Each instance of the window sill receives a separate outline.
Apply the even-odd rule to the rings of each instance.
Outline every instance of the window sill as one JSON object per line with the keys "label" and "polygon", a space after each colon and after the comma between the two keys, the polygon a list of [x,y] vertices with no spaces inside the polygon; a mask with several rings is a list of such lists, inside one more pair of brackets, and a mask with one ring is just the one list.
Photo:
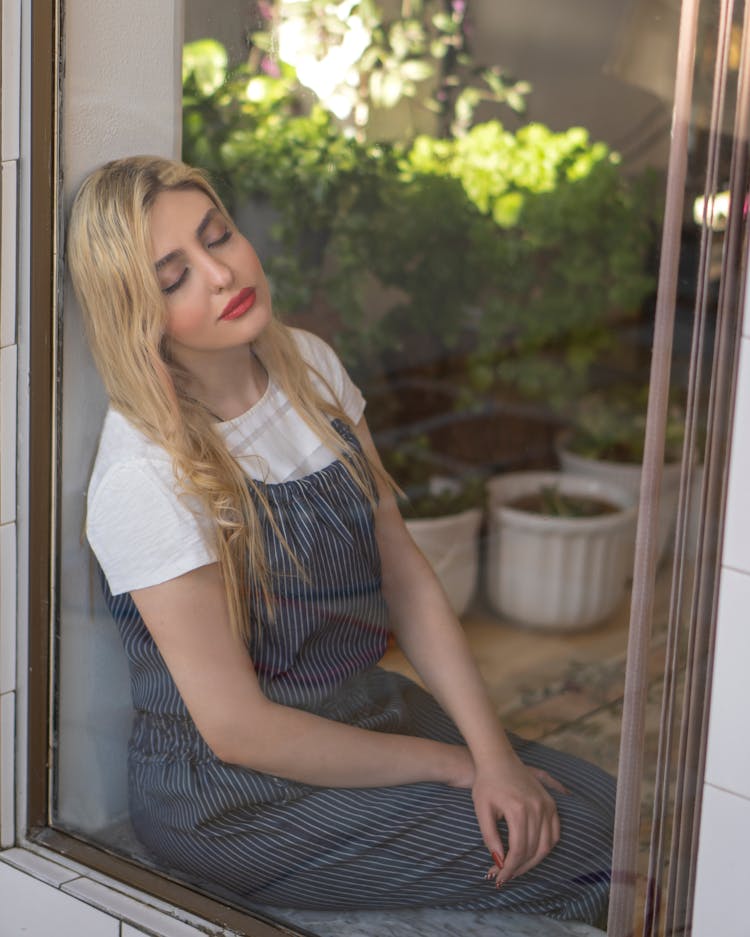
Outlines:
{"label": "window sill", "polygon": [[32,844],[25,847],[15,847],[0,852],[0,891],[5,915],[30,937],[51,933],[52,927],[59,934],[85,933],[91,937],[140,937],[145,934],[154,937],[205,937],[209,935],[235,937],[237,933],[189,914],[174,906],[114,880],[74,861]]}

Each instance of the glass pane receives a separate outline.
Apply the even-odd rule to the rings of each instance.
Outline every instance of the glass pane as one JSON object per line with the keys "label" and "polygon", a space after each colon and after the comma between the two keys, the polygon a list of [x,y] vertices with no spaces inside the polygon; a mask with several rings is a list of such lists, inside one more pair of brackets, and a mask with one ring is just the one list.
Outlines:
{"label": "glass pane", "polygon": [[[553,0],[356,2],[185,2],[182,124],[184,161],[205,170],[242,234],[254,245],[270,284],[275,314],[289,327],[314,333],[331,346],[366,401],[364,415],[386,469],[401,492],[407,527],[439,580],[482,673],[492,707],[512,734],[582,759],[571,771],[596,788],[599,768],[616,775],[635,538],[676,61],[679,2]],[[100,748],[93,822],[82,823],[75,802],[77,765],[63,739],[57,765],[56,823],[246,907],[272,907],[270,914],[322,933],[341,907],[403,934],[412,913],[432,928],[457,926],[470,903],[488,928],[523,886],[523,876],[500,892],[481,878],[492,862],[473,828],[476,879],[464,894],[428,871],[412,882],[405,860],[384,847],[410,827],[394,802],[367,870],[351,833],[357,808],[332,795],[314,850],[303,807],[311,787],[280,780],[283,771],[267,771],[276,792],[268,811],[228,802],[230,788],[247,783],[239,769],[212,779],[200,773],[211,754],[186,757],[197,783],[229,806],[204,821],[209,850],[196,858],[158,838],[165,814],[138,815],[137,775],[157,732],[140,711],[130,753],[132,825],[127,817],[126,736],[130,729],[126,663],[93,574],[94,613],[63,601],[61,627],[63,655],[79,618],[102,624],[102,637],[88,647],[91,675],[105,657],[118,706],[92,716],[108,748]],[[657,594],[653,623],[639,880],[645,892],[669,605],[673,586],[673,550],[703,230],[710,228],[714,259],[721,259],[721,198],[702,216],[716,8],[708,3],[702,28],[677,308],[665,469],[659,516]],[[276,875],[273,836],[262,844],[266,890],[236,884],[246,856],[240,847],[231,863],[224,847],[257,834],[265,822],[294,828],[291,866],[310,868],[316,899],[288,868]],[[440,680],[417,650],[419,639],[389,635],[385,648],[367,645],[367,664],[439,690]],[[696,447],[701,462],[720,269],[711,265],[706,280]],[[678,567],[682,583],[693,578],[700,479],[695,471],[685,540],[689,563]],[[382,723],[393,701],[358,683],[376,727],[409,734],[405,722]],[[603,903],[574,898],[553,913],[602,925]],[[412,634],[403,620],[407,606],[431,633],[417,595],[390,595],[397,632]],[[277,484],[331,469],[292,454],[291,476],[270,475]],[[72,524],[63,519],[63,559],[84,574]],[[72,666],[63,672],[61,713],[80,711]],[[111,606],[128,642],[149,640],[145,626],[136,636],[116,600]],[[196,727],[172,721],[173,741],[198,746]],[[376,836],[378,807],[370,801],[358,837]],[[380,674],[402,707],[412,684]],[[165,804],[192,802],[192,794],[164,784]],[[358,668],[356,647],[346,647],[335,665]],[[337,864],[346,863],[353,890],[343,897]],[[358,392],[350,390],[344,414],[356,423]],[[80,486],[84,469],[70,465],[62,482]],[[356,695],[348,684],[340,720],[358,722],[347,708]],[[80,333],[80,324],[65,322],[67,349]],[[323,529],[335,524],[325,506],[314,515]],[[285,440],[307,438],[304,418]],[[546,910],[529,896],[520,905],[525,912]],[[143,689],[133,682],[134,707],[142,711]],[[332,364],[333,389],[348,386]],[[275,376],[258,344],[260,369]],[[239,320],[254,305],[241,294]],[[435,857],[426,844],[417,865]],[[367,623],[379,630],[382,608]],[[468,801],[462,819],[475,824]]]}

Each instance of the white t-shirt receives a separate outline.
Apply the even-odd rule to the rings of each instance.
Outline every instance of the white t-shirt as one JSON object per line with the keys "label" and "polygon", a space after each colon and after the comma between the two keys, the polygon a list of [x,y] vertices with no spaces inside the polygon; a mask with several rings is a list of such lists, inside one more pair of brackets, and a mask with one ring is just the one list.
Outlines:
{"label": "white t-shirt", "polygon": [[[177,494],[172,462],[166,451],[148,439],[120,413],[110,407],[105,418],[87,497],[87,537],[114,595],[161,583],[216,560],[208,523],[197,503]],[[301,477],[323,468],[335,458],[296,412],[269,373],[268,387],[259,402],[237,418],[218,424],[230,451],[249,476],[271,484]],[[326,378],[344,412],[354,426],[361,418],[365,402],[332,349],[322,340],[306,331],[291,329],[303,358]],[[313,374],[313,379],[323,396],[331,396]]]}

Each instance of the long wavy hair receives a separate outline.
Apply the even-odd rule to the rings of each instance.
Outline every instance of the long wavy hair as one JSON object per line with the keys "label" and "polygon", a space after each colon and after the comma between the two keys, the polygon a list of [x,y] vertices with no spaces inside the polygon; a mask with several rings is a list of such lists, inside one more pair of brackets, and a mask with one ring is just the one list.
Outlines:
{"label": "long wavy hair", "polygon": [[[157,157],[141,156],[111,161],[87,177],[74,200],[67,232],[67,257],[73,284],[83,310],[88,342],[112,406],[171,456],[178,493],[197,498],[205,515],[211,520],[217,557],[225,589],[233,632],[247,640],[252,632],[251,612],[253,596],[263,602],[267,614],[273,616],[272,584],[263,542],[259,512],[264,512],[273,526],[275,522],[262,486],[247,476],[231,455],[209,409],[187,392],[187,374],[171,359],[165,335],[166,308],[151,253],[150,211],[160,192],[190,189],[203,191],[231,223],[225,208],[202,172],[182,163]],[[361,452],[340,436],[330,421],[348,419],[325,378],[304,361],[289,330],[274,317],[254,345],[265,368],[283,390],[293,407],[328,448],[345,456],[341,461],[374,507],[373,472],[380,474]],[[311,372],[328,388],[332,399],[327,399],[315,388]]]}

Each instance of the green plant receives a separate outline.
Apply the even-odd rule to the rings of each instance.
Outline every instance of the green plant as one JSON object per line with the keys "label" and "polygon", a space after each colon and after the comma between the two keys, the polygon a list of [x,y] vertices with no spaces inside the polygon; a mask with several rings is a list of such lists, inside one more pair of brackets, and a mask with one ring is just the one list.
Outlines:
{"label": "green plant", "polygon": [[[566,441],[566,448],[577,454],[588,458],[627,463],[639,463],[643,460],[648,394],[647,386],[630,385],[614,387],[588,393],[577,402],[571,421],[571,431]],[[674,462],[681,458],[684,436],[685,408],[680,399],[674,399],[669,406],[666,430],[665,447],[665,461]]]}
{"label": "green plant", "polygon": [[264,3],[265,29],[252,34],[252,42],[275,62],[279,54],[292,52],[301,62],[301,77],[327,108],[351,123],[358,138],[365,140],[372,109],[390,109],[406,98],[417,102],[436,115],[438,136],[463,134],[472,123],[477,106],[483,101],[501,104],[521,113],[531,86],[508,76],[498,65],[485,65],[475,60],[469,39],[469,0],[402,0],[398,6],[369,0],[349,0],[335,5],[328,0],[307,0],[291,4],[278,1]]}
{"label": "green plant", "polygon": [[579,494],[575,495],[564,492],[556,485],[543,485],[536,493],[522,496],[508,503],[508,507],[523,511],[548,517],[569,518],[590,518],[612,513],[616,510],[615,506],[601,499]]}
{"label": "green plant", "polygon": [[473,508],[482,507],[484,503],[484,479],[476,474],[458,474],[440,465],[431,449],[428,436],[420,435],[383,449],[381,455],[386,469],[399,486],[404,495],[401,505],[403,515],[407,518],[423,518],[449,516]]}
{"label": "green plant", "polygon": [[222,47],[208,40],[185,48],[185,158],[209,169],[223,186],[230,207],[248,200],[273,207],[275,251],[263,259],[272,280],[277,309],[325,329],[359,383],[399,381],[415,369],[463,388],[458,407],[479,409],[509,392],[566,416],[590,387],[590,373],[613,343],[614,324],[637,313],[653,282],[646,269],[656,203],[647,177],[626,178],[615,154],[578,127],[559,133],[533,123],[512,134],[495,121],[477,125],[459,138],[418,137],[412,144],[362,144],[338,128],[328,112],[316,105],[306,114],[292,70],[284,66],[277,76],[260,75],[247,64],[228,70]]}
{"label": "green plant", "polygon": [[652,223],[655,213],[652,178],[647,174],[630,180],[620,170],[618,157],[604,143],[591,143],[585,130],[576,127],[557,134],[541,124],[530,124],[510,134],[498,122],[476,125],[464,138],[453,140],[417,139],[407,158],[413,173],[441,174],[457,180],[482,217],[493,222],[492,234],[486,228],[470,241],[475,251],[474,262],[482,271],[476,337],[467,372],[469,397],[488,393],[503,383],[529,399],[540,400],[562,412],[586,389],[590,369],[612,343],[614,322],[636,314],[653,285],[646,263],[653,237]]}

